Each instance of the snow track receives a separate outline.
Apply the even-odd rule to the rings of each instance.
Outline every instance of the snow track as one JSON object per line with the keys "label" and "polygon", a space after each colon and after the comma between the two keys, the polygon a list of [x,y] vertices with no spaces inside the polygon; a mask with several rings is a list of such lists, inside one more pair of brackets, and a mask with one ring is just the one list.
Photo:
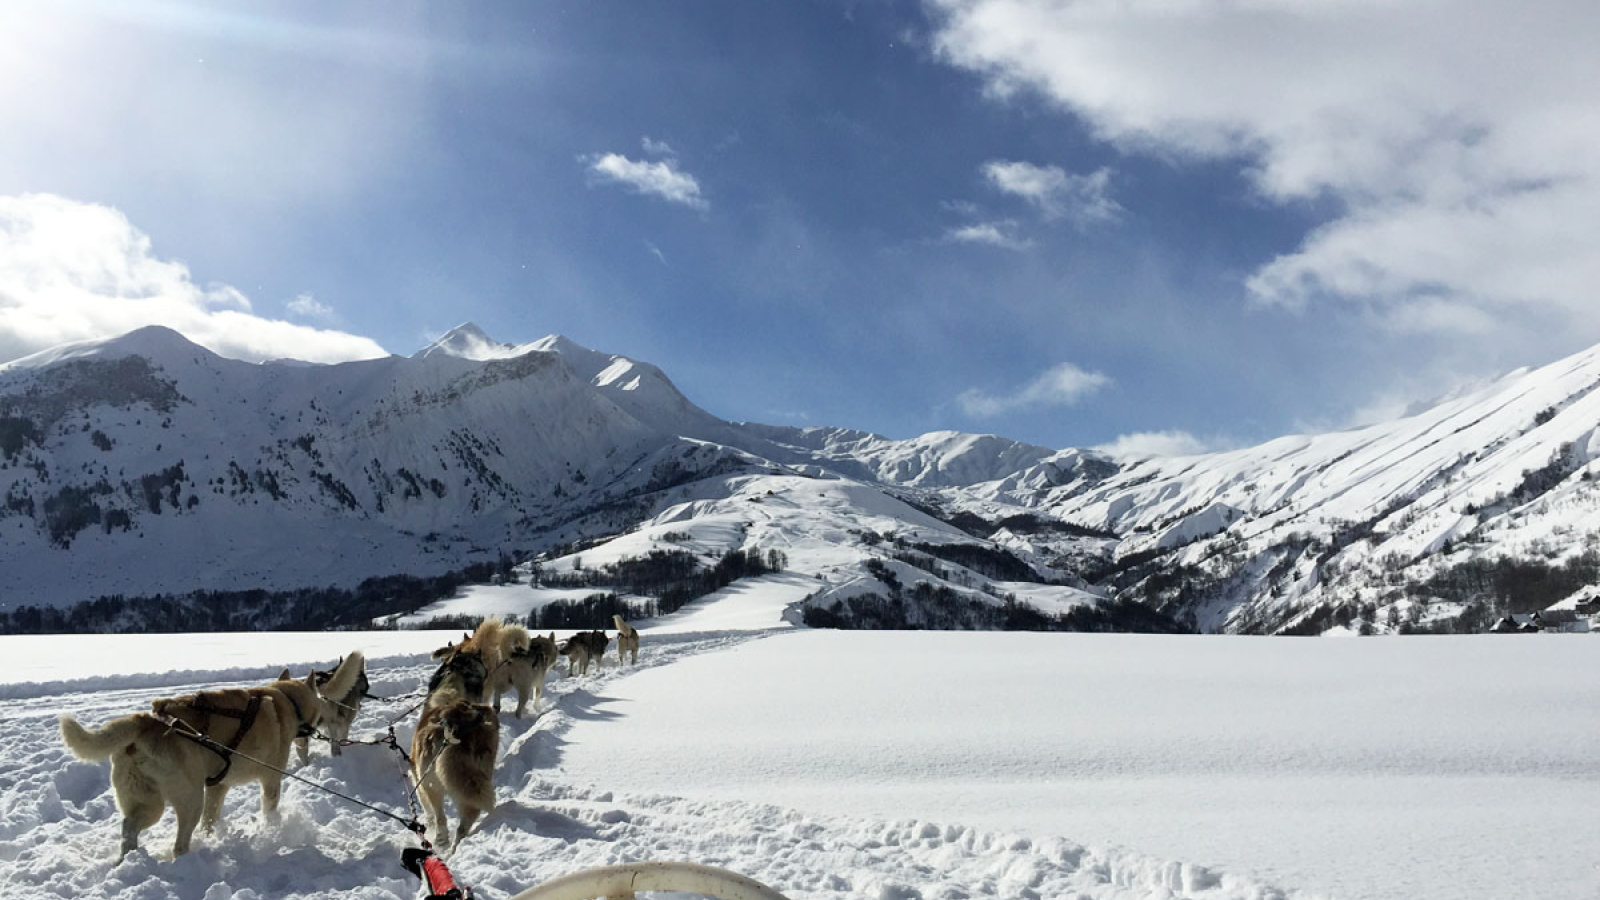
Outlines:
{"label": "snow track", "polygon": [[[571,727],[619,715],[606,709],[605,687],[625,674],[762,637],[751,633],[658,635],[647,644],[638,669],[618,670],[613,663],[586,678],[551,677],[538,718],[503,717],[497,784],[499,806],[449,859],[459,878],[490,900],[582,868],[650,859],[688,860],[731,868],[769,884],[793,898],[871,897],[886,900],[961,900],[973,897],[1025,898],[1255,900],[1304,896],[1177,862],[953,825],[804,814],[776,806],[607,790],[567,783],[556,772]],[[55,719],[65,711],[92,725],[146,707],[151,699],[209,686],[172,672],[168,677],[135,676],[119,687],[111,678],[95,693],[53,694],[9,699],[0,749],[0,896],[102,900],[344,900],[419,897],[418,883],[398,866],[398,850],[413,843],[399,824],[303,784],[288,781],[278,821],[263,821],[254,787],[233,790],[217,834],[198,834],[193,852],[175,860],[169,856],[175,829],[170,813],[144,835],[141,848],[115,865],[118,819],[106,766],[72,759],[60,742]],[[398,760],[384,747],[352,747],[335,760],[322,744],[296,774],[404,814],[405,804]],[[414,657],[370,662],[374,693],[387,696],[413,691],[431,673],[432,664]],[[407,701],[364,706],[352,736],[374,736]],[[416,718],[411,713],[396,728],[405,740]]]}

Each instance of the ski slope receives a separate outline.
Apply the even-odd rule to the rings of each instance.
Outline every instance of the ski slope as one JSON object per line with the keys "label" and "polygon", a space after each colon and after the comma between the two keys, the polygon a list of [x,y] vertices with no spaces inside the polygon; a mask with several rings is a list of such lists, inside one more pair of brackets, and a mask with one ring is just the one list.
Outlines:
{"label": "ski slope", "polygon": [[[1586,836],[1600,793],[1591,755],[1600,724],[1600,659],[1583,636],[1334,641],[1069,635],[821,632],[782,626],[781,612],[804,585],[776,577],[705,598],[645,630],[640,666],[576,678],[553,676],[537,719],[504,719],[496,779],[499,807],[450,859],[456,874],[490,900],[579,868],[652,858],[688,859],[733,868],[800,898],[1075,898],[1079,900],[1389,898],[1416,900],[1587,897],[1600,885]],[[220,833],[198,836],[193,853],[171,861],[172,816],[146,833],[142,849],[113,866],[118,836],[107,766],[75,761],[61,745],[54,722],[65,711],[92,725],[197,687],[260,681],[282,664],[366,650],[375,694],[395,697],[417,689],[433,668],[424,654],[448,634],[406,632],[212,636],[177,650],[172,636],[118,636],[118,665],[102,637],[0,638],[0,651],[30,666],[6,669],[7,726],[0,743],[0,896],[110,900],[410,900],[420,893],[396,862],[408,835],[393,822],[298,783],[288,783],[279,821],[262,821],[254,788],[232,791]],[[404,809],[396,759],[382,747],[354,747],[335,760],[320,747],[299,774],[385,808]],[[352,733],[375,735],[400,704],[368,704]],[[408,740],[414,714],[397,727]]]}

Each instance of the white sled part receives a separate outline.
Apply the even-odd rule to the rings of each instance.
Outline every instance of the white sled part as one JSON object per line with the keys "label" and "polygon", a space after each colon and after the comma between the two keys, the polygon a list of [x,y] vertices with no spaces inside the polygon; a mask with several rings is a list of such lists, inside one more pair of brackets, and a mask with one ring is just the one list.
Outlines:
{"label": "white sled part", "polygon": [[721,868],[686,862],[659,862],[651,861],[588,869],[558,878],[519,893],[511,900],[594,900],[598,898],[631,898],[636,891],[689,893],[718,900],[788,900],[776,891],[748,877]]}

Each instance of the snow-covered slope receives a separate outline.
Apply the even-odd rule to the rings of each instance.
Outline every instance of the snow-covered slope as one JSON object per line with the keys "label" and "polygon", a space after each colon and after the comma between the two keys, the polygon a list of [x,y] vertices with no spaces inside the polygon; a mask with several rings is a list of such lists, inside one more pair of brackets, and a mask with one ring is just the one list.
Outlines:
{"label": "snow-covered slope", "polygon": [[[1162,568],[1195,567],[1190,596],[1176,599],[1170,591],[1149,594],[1195,614],[1203,628],[1270,630],[1292,626],[1309,611],[1328,616],[1340,608],[1416,623],[1461,613],[1455,594],[1432,596],[1447,571],[1464,564],[1509,558],[1553,566],[1577,564],[1572,580],[1594,580],[1584,556],[1600,549],[1600,484],[1594,479],[1600,450],[1600,347],[1535,370],[1514,372],[1486,388],[1449,400],[1408,418],[1338,433],[1284,437],[1256,447],[1202,456],[1143,460],[1100,479],[1059,480],[1059,472],[1039,469],[965,491],[964,506],[993,514],[1023,505],[1057,519],[1117,534],[1116,558],[1155,560]],[[1442,601],[1430,613],[1428,599]]]}
{"label": "snow-covered slope", "polygon": [[743,430],[792,455],[792,459],[805,458],[864,479],[918,487],[945,487],[993,481],[1034,465],[1052,456],[1054,451],[992,435],[979,435],[948,431],[931,432],[909,440],[893,440],[872,433],[832,427],[799,428],[742,423]]}
{"label": "snow-covered slope", "polygon": [[[1600,348],[1503,379],[1400,420],[1333,434],[1291,436],[1229,453],[1122,463],[1087,449],[1052,450],[989,435],[937,432],[901,441],[843,428],[793,428],[726,422],[693,404],[655,365],[586,348],[556,334],[524,345],[498,342],[469,322],[414,355],[338,365],[250,364],[220,358],[162,327],[53,349],[0,368],[0,612],[30,603],[68,604],[104,595],[339,586],[375,576],[440,574],[474,563],[517,560],[580,538],[640,550],[629,534],[704,533],[702,560],[733,549],[786,551],[796,572],[820,580],[810,606],[845,611],[910,601],[878,624],[940,625],[929,604],[1017,604],[1055,616],[1103,600],[1146,605],[1202,631],[1263,632],[1487,627],[1497,616],[1543,608],[1600,579]],[[970,548],[931,556],[919,544]]]}
{"label": "snow-covered slope", "polygon": [[698,475],[763,467],[739,451],[682,440],[628,414],[552,352],[532,350],[477,361],[441,351],[331,366],[253,365],[216,356],[167,329],[151,327],[117,338],[35,355],[0,370],[0,602],[63,602],[105,594],[338,584],[397,572],[428,574],[523,547],[554,526]]}

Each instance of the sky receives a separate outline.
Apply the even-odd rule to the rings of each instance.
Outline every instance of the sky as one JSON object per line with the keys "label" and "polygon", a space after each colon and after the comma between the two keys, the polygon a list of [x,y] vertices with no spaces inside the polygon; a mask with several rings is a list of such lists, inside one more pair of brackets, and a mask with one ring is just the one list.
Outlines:
{"label": "sky", "polygon": [[1541,365],[1600,341],[1600,93],[1600,5],[1584,0],[933,0],[914,2],[293,3],[235,6],[153,0],[20,0],[0,6],[0,362],[57,344],[163,323],[228,356],[334,361],[413,352],[463,321],[514,344],[557,332],[595,349],[658,364],[696,404],[727,420],[859,428],[901,438],[939,429],[992,433],[1051,447],[1096,446],[1127,454],[1197,452],[1381,420],[1522,366]]}

